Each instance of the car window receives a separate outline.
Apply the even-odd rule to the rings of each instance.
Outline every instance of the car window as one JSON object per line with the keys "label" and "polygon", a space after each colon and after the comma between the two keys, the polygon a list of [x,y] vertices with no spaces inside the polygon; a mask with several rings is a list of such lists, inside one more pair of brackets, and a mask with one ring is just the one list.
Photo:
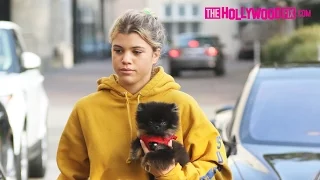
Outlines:
{"label": "car window", "polygon": [[198,42],[199,44],[199,46],[203,46],[208,45],[215,46],[219,45],[219,38],[214,36],[181,36],[180,38],[179,36],[178,43],[179,47],[188,47],[188,43],[192,40],[194,40]]}
{"label": "car window", "polygon": [[11,67],[13,63],[13,59],[10,47],[10,40],[8,34],[8,32],[6,30],[0,29],[0,71],[7,71]]}
{"label": "car window", "polygon": [[195,37],[194,40],[198,41],[200,46],[207,45],[217,45],[219,42],[217,37]]}
{"label": "car window", "polygon": [[240,134],[243,142],[252,143],[291,145],[296,145],[301,146],[305,145],[310,146],[320,146],[320,128],[319,123],[320,113],[319,109],[320,105],[320,79],[269,79],[256,82],[248,100],[241,125]]}
{"label": "car window", "polygon": [[15,50],[17,57],[19,57],[20,58],[23,52],[23,50],[20,42],[15,31],[13,31],[14,42],[15,48],[16,52]]}

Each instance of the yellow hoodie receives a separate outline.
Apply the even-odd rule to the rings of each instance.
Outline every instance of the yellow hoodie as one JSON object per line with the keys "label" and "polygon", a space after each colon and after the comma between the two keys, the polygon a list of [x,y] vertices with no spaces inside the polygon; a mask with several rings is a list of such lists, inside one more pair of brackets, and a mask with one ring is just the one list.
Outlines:
{"label": "yellow hoodie", "polygon": [[161,180],[198,180],[202,179],[231,180],[232,178],[231,172],[228,166],[225,152],[225,148],[220,139],[219,133],[209,121],[195,100],[186,93],[179,91],[180,87],[171,76],[165,73],[162,67],[157,67],[155,75],[145,86],[139,93],[133,95],[128,92],[117,83],[117,75],[112,75],[98,80],[98,91],[80,99],[76,104],[68,120],[60,140],[57,155],[57,163],[61,172],[57,180],[89,179],[94,180],[148,180],[147,175],[138,162],[132,162],[128,161],[131,141],[135,139],[137,135],[135,123],[135,111],[139,102],[156,101],[169,102],[173,102],[177,104],[179,108],[180,118],[180,129],[176,134],[177,140],[183,143],[190,155],[192,162],[187,164],[183,169],[179,164],[167,174],[156,179]]}

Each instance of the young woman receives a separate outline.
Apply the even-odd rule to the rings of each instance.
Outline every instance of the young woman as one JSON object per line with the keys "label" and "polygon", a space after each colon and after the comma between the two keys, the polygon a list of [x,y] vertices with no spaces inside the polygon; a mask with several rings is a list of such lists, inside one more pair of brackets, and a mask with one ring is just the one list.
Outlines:
{"label": "young woman", "polygon": [[[115,73],[108,77],[104,77],[98,80],[98,91],[82,98],[75,104],[61,137],[57,153],[57,163],[60,170],[59,180],[81,179],[104,180],[148,180],[148,172],[154,175],[158,180],[193,180],[206,179],[231,180],[232,176],[228,165],[224,146],[220,139],[219,133],[209,121],[194,98],[180,90],[180,85],[175,82],[172,76],[168,75],[161,66],[155,66],[160,57],[160,53],[166,37],[163,25],[154,15],[148,11],[129,10],[118,18],[111,29],[109,38],[112,45],[112,62]],[[180,123],[179,130],[176,134],[177,140],[183,144],[190,156],[191,162],[184,167],[179,164],[173,164],[164,171],[140,167],[140,163],[129,161],[131,141],[137,137],[135,114],[139,102],[158,101],[178,104]],[[142,142],[146,154],[149,152]]]}

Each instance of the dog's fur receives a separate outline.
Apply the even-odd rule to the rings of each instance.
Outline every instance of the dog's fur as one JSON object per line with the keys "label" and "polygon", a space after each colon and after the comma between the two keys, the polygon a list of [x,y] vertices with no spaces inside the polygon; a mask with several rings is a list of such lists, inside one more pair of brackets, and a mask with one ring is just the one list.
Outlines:
{"label": "dog's fur", "polygon": [[[132,142],[131,147],[131,160],[139,160],[142,156],[141,166],[144,168],[147,164],[152,168],[160,170],[166,170],[171,164],[176,163],[180,163],[181,166],[184,166],[190,161],[189,156],[182,144],[177,141],[172,140],[172,148],[165,144],[154,143],[150,144],[151,151],[145,155],[141,146],[140,141],[140,136],[143,135],[163,137],[169,137],[175,134],[179,126],[179,122],[178,109],[175,103],[151,102],[147,103],[140,103],[138,106],[136,116],[136,121],[138,129],[138,137]],[[150,179],[154,179],[154,177],[149,173]]]}

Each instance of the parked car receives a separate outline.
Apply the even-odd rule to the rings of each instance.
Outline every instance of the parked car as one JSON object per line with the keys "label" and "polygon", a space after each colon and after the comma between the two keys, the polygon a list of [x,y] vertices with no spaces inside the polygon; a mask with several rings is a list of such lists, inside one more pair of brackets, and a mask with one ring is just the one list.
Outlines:
{"label": "parked car", "polygon": [[175,38],[174,43],[173,41],[173,46],[168,53],[169,57],[168,56],[170,73],[173,76],[179,76],[181,71],[186,70],[211,70],[215,75],[220,76],[224,75],[226,71],[225,68],[225,58],[222,49],[224,45],[220,41],[219,37],[215,36],[204,35],[194,34],[181,34]]}
{"label": "parked car", "polygon": [[253,60],[254,58],[254,42],[250,41],[248,42],[242,42],[240,46],[240,48],[238,54],[238,60]]}
{"label": "parked car", "polygon": [[320,64],[312,64],[290,64],[274,66],[258,65],[252,69],[245,84],[244,88],[235,105],[236,106],[228,106],[218,109],[215,118],[211,121],[221,133],[221,137],[225,144],[227,151],[228,160],[235,180],[248,180],[252,179],[267,180],[275,180],[286,179],[290,180],[299,179],[307,179],[314,180],[320,172],[320,112],[318,108],[320,107]]}
{"label": "parked car", "polygon": [[12,137],[13,137],[13,133],[8,117],[6,110],[3,104],[0,101],[0,153],[0,180],[8,178],[13,179],[17,179],[17,173],[18,175],[15,159]]}
{"label": "parked car", "polygon": [[0,101],[5,106],[12,129],[14,153],[17,164],[17,171],[22,173],[18,173],[18,179],[28,179],[28,176],[33,177],[43,177],[45,173],[48,156],[47,155],[47,137],[48,129],[47,122],[49,102],[46,92],[43,85],[44,78],[39,69],[41,64],[41,60],[39,56],[26,50],[21,30],[19,26],[11,22],[0,21]]}

